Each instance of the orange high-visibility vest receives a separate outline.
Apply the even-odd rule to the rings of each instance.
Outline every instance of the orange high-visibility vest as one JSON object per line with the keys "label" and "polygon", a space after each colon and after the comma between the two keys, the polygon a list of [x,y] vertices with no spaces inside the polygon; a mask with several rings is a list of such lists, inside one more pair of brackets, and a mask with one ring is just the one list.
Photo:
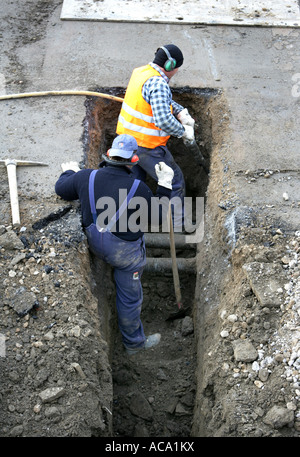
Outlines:
{"label": "orange high-visibility vest", "polygon": [[[150,78],[154,76],[158,76],[162,77],[159,72],[150,65],[147,65],[134,69],[128,85],[117,124],[117,134],[125,134],[132,135],[136,140],[139,146],[153,149],[153,148],[166,145],[170,135],[163,131],[155,125],[151,105],[145,101],[142,95],[142,88],[144,83]],[[173,111],[171,104],[170,106],[171,111]]]}

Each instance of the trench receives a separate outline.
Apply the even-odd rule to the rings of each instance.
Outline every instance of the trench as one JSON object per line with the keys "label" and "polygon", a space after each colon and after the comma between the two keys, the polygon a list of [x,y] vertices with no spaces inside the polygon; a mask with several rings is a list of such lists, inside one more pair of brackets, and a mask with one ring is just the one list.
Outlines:
{"label": "trench", "polygon": [[[104,337],[108,343],[113,383],[113,403],[111,411],[112,435],[116,437],[189,437],[193,426],[198,377],[200,372],[198,365],[201,358],[197,352],[197,340],[201,331],[195,319],[195,313],[202,307],[201,296],[197,296],[197,272],[201,263],[201,243],[187,244],[176,234],[176,252],[183,306],[186,311],[182,316],[170,319],[178,310],[174,288],[169,241],[168,234],[146,234],[146,250],[148,262],[142,277],[143,290],[142,321],[146,335],[158,332],[162,335],[160,344],[154,349],[130,357],[125,353],[118,328],[115,301],[114,283],[111,268],[103,262],[90,255],[93,274],[94,293],[98,298],[100,323]],[[84,152],[84,167],[97,168],[101,160],[101,155],[106,152],[114,138],[120,106],[119,102],[90,96],[85,102],[86,114],[82,139]],[[220,95],[219,91],[212,89],[193,89],[186,87],[173,90],[173,99],[187,108],[195,120],[195,138],[204,158],[209,162],[214,148],[212,133],[214,106]],[[180,139],[170,138],[168,146],[176,161],[182,169],[186,183],[186,196],[191,197],[206,197],[209,178],[192,153]],[[115,88],[97,88],[96,91],[108,93],[120,97],[124,97],[125,89]],[[147,184],[155,193],[156,183],[147,177]]]}

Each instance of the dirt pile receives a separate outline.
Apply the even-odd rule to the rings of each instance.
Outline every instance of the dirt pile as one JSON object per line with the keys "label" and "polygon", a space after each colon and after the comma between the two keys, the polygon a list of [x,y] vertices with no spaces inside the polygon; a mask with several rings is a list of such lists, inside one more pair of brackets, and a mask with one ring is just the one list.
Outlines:
{"label": "dirt pile", "polygon": [[82,232],[78,215],[71,210],[65,218],[49,223],[44,219],[40,224],[43,228],[35,230],[25,225],[18,232],[9,227],[1,226],[1,252],[0,256],[1,270],[1,334],[3,338],[0,376],[1,394],[1,436],[103,436],[111,434],[111,419],[108,411],[112,398],[111,370],[108,360],[107,344],[100,333],[97,301],[92,294],[90,285],[91,277],[88,251]]}
{"label": "dirt pile", "polygon": [[211,236],[204,241],[199,269],[199,280],[196,295],[200,300],[196,312],[196,324],[200,329],[198,340],[198,367],[199,372],[196,411],[193,433],[206,436],[299,436],[300,428],[299,393],[299,353],[300,322],[299,301],[300,267],[299,263],[300,241],[300,232],[287,227],[279,226],[270,218],[264,218],[258,208],[243,208],[244,218],[236,217],[241,208],[228,211],[222,207],[223,215],[218,216],[220,224],[216,224],[215,211],[208,212],[207,229]]}

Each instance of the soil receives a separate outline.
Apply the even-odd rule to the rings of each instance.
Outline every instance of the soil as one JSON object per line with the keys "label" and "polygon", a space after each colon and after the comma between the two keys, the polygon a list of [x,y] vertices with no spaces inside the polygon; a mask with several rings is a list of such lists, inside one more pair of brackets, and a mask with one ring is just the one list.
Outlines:
{"label": "soil", "polygon": [[[210,164],[210,182],[199,167],[185,159],[187,151],[177,158],[185,173],[189,173],[189,193],[204,196],[206,201],[205,238],[197,245],[195,274],[180,274],[184,305],[192,306],[186,316],[172,321],[165,320],[177,308],[171,271],[155,274],[148,272],[143,275],[144,298],[142,317],[146,334],[161,332],[162,340],[158,348],[129,357],[122,348],[114,304],[114,289],[111,268],[91,256],[81,227],[80,210],[77,203],[67,204],[55,196],[42,200],[35,195],[22,197],[21,214],[22,226],[16,229],[10,226],[10,206],[5,172],[1,172],[0,283],[1,300],[0,315],[0,382],[1,388],[0,437],[188,437],[192,436],[227,437],[300,437],[299,388],[299,302],[299,267],[300,233],[269,211],[241,206],[230,183],[231,178],[228,130],[230,112],[222,92],[196,93],[184,88],[174,95],[185,102],[202,127],[197,140]],[[11,79],[8,83],[11,91],[22,91],[27,77],[14,57],[14,48],[43,38],[48,17],[62,1],[52,0],[14,4],[8,4],[3,33],[10,45],[5,51]],[[83,130],[84,165],[96,166],[98,159],[89,140],[93,137],[104,149],[114,128],[115,114],[105,118],[107,125],[91,124],[89,107]],[[244,173],[245,187],[267,179],[277,181],[287,174],[274,170],[258,170],[251,175]],[[161,251],[149,250],[149,256],[161,255]],[[102,105],[93,112],[99,114]],[[188,254],[178,251],[178,257]],[[97,128],[93,133],[87,127]]]}

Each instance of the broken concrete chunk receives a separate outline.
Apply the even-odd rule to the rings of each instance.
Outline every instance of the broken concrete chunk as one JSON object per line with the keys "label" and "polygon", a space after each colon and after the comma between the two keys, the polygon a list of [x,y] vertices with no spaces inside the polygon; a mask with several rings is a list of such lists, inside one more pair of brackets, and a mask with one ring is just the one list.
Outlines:
{"label": "broken concrete chunk", "polygon": [[0,246],[6,250],[19,250],[24,249],[24,245],[14,231],[10,230],[0,236]]}
{"label": "broken concrete chunk", "polygon": [[280,265],[268,263],[255,262],[243,265],[243,269],[249,281],[251,287],[256,297],[262,306],[270,307],[274,306],[279,307],[283,302],[284,298],[282,292],[284,288],[284,284],[287,282],[287,278]]}
{"label": "broken concrete chunk", "polygon": [[237,340],[233,342],[234,356],[236,361],[239,361],[248,363],[252,362],[257,359],[258,355],[257,351],[251,342],[246,340]]}
{"label": "broken concrete chunk", "polygon": [[50,387],[52,388],[48,388],[41,392],[40,393],[39,395],[43,403],[48,403],[53,401],[57,399],[62,396],[65,392],[65,389],[62,387]]}
{"label": "broken concrete chunk", "polygon": [[16,291],[10,303],[10,305],[14,310],[20,317],[24,316],[36,306],[37,300],[36,295],[32,292],[27,291],[25,287],[21,287],[16,290]]}
{"label": "broken concrete chunk", "polygon": [[275,404],[268,412],[266,416],[263,421],[266,424],[271,426],[275,429],[279,429],[291,423],[294,419],[294,412],[284,407],[276,406]]}

